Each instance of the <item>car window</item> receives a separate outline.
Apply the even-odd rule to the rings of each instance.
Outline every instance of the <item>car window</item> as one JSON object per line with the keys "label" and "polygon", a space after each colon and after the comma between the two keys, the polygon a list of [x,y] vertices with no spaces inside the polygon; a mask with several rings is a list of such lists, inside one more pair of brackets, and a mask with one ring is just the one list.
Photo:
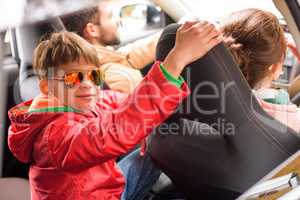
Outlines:
{"label": "car window", "polygon": [[10,34],[10,30],[6,30],[6,31],[1,32],[0,37],[2,39],[0,39],[3,46],[1,47],[3,47],[2,49],[3,53],[2,51],[4,57],[7,57],[12,56],[11,43]]}
{"label": "car window", "polygon": [[120,26],[119,31],[121,41],[123,45],[138,39],[143,38],[150,35],[155,33],[162,29],[165,25],[165,21],[163,13],[160,7],[156,6],[149,1],[139,1],[132,3],[129,0],[128,4],[123,3],[125,4],[120,7],[116,7],[113,14],[120,18],[122,26]]}
{"label": "car window", "polygon": [[229,0],[213,0],[205,1],[185,0],[180,0],[186,4],[193,13],[192,14],[202,18],[217,20],[215,19],[221,19],[229,14],[234,11],[235,11],[252,7],[253,8],[258,8],[269,11],[275,14],[278,18],[282,18],[281,14],[277,9],[272,1],[273,0],[231,0],[229,4]]}

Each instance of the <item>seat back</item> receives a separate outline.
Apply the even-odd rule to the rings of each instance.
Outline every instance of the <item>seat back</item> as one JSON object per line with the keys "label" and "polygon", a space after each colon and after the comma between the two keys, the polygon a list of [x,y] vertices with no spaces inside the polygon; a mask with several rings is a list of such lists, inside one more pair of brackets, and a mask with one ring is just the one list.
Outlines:
{"label": "seat back", "polygon": [[33,52],[36,47],[43,36],[50,33],[58,31],[65,30],[65,28],[59,17],[56,17],[43,22],[27,25],[22,26],[17,28],[15,32],[16,32],[16,36],[18,52],[20,63],[19,81],[21,96],[24,101],[28,100],[33,98],[39,94],[38,77],[34,73],[32,69],[32,64]]}
{"label": "seat back", "polygon": [[[149,150],[155,162],[172,180],[177,187],[181,189],[192,199],[234,199],[249,188],[300,148],[300,140],[295,132],[271,117],[261,108],[257,100],[253,95],[250,88],[227,48],[223,44],[219,44],[203,57],[190,65],[184,72],[183,76],[192,91],[191,95],[181,104],[176,112],[162,126],[158,127],[149,144]],[[158,43],[156,56],[158,60],[163,60],[174,45],[178,25],[172,24],[165,29]]]}
{"label": "seat back", "polygon": [[[59,18],[53,18],[53,19],[35,24],[24,25],[16,28],[12,30],[12,36],[15,40],[14,39],[17,51],[13,53],[15,53],[17,61],[16,67],[7,67],[8,86],[7,95],[7,104],[6,106],[7,110],[11,108],[17,104],[23,101],[28,100],[33,98],[39,94],[38,78],[34,73],[32,69],[32,62],[33,52],[36,46],[41,38],[44,34],[49,33],[62,29],[61,24],[59,24]],[[5,126],[4,147],[4,153],[3,158],[4,162],[3,169],[3,177],[9,177],[13,176],[18,177],[28,178],[29,165],[20,162],[13,156],[8,147],[7,141],[7,137],[8,129],[10,122],[7,115]]]}

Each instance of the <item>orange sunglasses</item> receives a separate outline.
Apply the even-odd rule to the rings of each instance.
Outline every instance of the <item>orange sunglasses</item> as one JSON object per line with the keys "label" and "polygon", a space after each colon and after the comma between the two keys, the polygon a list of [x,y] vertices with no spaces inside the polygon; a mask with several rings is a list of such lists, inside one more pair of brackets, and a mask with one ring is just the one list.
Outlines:
{"label": "orange sunglasses", "polygon": [[100,86],[102,87],[104,82],[104,78],[101,73],[100,70],[96,69],[85,72],[79,71],[74,71],[66,72],[62,78],[55,78],[57,77],[52,78],[52,79],[60,81],[64,81],[64,84],[69,88],[71,88],[77,85],[83,81],[84,80],[84,76],[86,73],[87,77],[87,80],[89,80],[93,82],[96,86]]}

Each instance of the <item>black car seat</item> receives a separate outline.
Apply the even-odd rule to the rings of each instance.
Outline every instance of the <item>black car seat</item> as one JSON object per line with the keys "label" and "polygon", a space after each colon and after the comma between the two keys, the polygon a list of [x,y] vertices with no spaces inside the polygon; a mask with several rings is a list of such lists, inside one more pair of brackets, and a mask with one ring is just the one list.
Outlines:
{"label": "black car seat", "polygon": [[[223,44],[219,44],[203,57],[192,64],[184,71],[183,75],[192,92],[190,96],[181,104],[176,112],[164,124],[157,128],[148,145],[150,153],[154,161],[171,179],[175,185],[179,189],[190,199],[234,199],[244,192],[261,179],[268,173],[300,148],[300,140],[296,133],[265,113],[252,93],[250,88],[227,48]],[[173,24],[165,28],[158,43],[156,56],[158,60],[163,60],[175,44],[176,29],[180,26]]]}

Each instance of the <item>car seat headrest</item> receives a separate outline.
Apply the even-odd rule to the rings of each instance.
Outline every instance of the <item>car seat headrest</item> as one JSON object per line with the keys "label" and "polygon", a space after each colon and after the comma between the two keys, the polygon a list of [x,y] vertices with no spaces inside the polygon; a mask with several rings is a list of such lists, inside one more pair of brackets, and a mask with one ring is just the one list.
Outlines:
{"label": "car seat headrest", "polygon": [[45,34],[49,34],[53,32],[62,31],[60,30],[65,30],[64,26],[59,17],[56,17],[49,20],[38,23],[26,25],[16,28],[16,36],[18,52],[19,58],[21,62],[31,64],[32,62],[32,58],[33,52],[35,48],[40,40]]}

